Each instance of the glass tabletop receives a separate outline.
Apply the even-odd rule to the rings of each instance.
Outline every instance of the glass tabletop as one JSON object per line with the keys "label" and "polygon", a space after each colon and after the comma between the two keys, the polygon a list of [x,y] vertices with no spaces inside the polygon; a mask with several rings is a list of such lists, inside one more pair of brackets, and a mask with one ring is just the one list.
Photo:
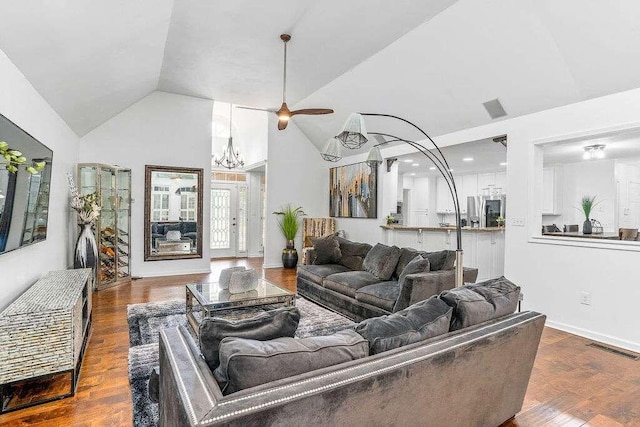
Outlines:
{"label": "glass tabletop", "polygon": [[240,293],[231,293],[227,290],[220,289],[217,282],[198,284],[187,284],[187,286],[198,300],[203,305],[259,299],[263,298],[280,297],[293,295],[293,293],[285,289],[279,287],[263,279],[258,279],[258,286],[256,290]]}

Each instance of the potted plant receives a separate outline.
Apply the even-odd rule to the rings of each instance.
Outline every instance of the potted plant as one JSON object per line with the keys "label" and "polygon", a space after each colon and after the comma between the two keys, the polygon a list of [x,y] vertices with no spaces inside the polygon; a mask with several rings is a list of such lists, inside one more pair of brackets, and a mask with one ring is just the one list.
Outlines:
{"label": "potted plant", "polygon": [[298,233],[300,226],[299,217],[305,214],[301,207],[294,208],[291,204],[289,204],[281,208],[281,210],[272,213],[281,217],[278,221],[280,227],[287,242],[286,247],[282,252],[282,259],[284,268],[294,268],[297,266],[298,256],[295,246],[294,240]]}
{"label": "potted plant", "polygon": [[586,219],[583,224],[583,234],[592,234],[592,224],[590,218],[590,214],[592,210],[598,203],[595,202],[596,198],[595,196],[590,196],[586,195],[582,197],[581,202],[582,211],[583,211]]}
{"label": "potted plant", "polygon": [[496,220],[498,227],[504,227],[505,223],[505,218],[502,216],[500,216],[496,218]]}

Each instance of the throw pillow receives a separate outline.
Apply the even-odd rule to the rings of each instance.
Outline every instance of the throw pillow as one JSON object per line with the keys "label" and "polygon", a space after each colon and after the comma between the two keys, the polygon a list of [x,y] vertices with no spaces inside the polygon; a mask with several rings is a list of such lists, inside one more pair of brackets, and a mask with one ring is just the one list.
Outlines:
{"label": "throw pillow", "polygon": [[409,262],[411,262],[418,254],[418,250],[408,247],[404,248],[401,248],[400,257],[393,276],[397,279],[400,275]]}
{"label": "throw pillow", "polygon": [[280,338],[267,341],[260,341],[238,338],[225,338],[220,345],[220,364],[214,373],[215,378],[223,388],[223,394],[229,394],[244,389],[334,365],[366,357],[369,355],[367,342],[363,337],[351,330],[344,330],[328,336],[317,336],[299,339],[289,338]]}
{"label": "throw pillow", "polygon": [[297,328],[300,317],[300,311],[295,307],[285,307],[261,313],[252,318],[233,321],[214,317],[203,319],[199,327],[199,343],[201,353],[211,370],[215,370],[219,363],[219,347],[222,340],[227,337],[239,337],[260,340],[268,340],[283,337],[293,337]]}
{"label": "throw pillow", "polygon": [[412,286],[405,286],[406,277],[410,274],[415,274],[430,271],[430,263],[429,259],[426,259],[419,255],[416,255],[412,261],[408,263],[401,273],[398,280],[399,288],[400,290],[399,295],[392,310],[394,313],[404,309],[410,305],[412,290]]}
{"label": "throw pillow", "polygon": [[368,252],[363,262],[363,269],[367,271],[383,281],[389,280],[394,272],[400,256],[400,248],[393,246],[389,246],[379,243],[378,243]]}
{"label": "throw pillow", "polygon": [[451,323],[451,330],[460,329],[513,313],[517,307],[520,291],[520,287],[503,277],[479,283],[467,285],[442,292],[439,297],[446,303],[452,307],[454,311]]}
{"label": "throw pillow", "polygon": [[428,258],[430,261],[430,271],[447,270],[454,269],[455,259],[455,251],[443,250],[444,251],[428,252],[420,252],[418,253],[424,257],[422,258]]}
{"label": "throw pillow", "polygon": [[318,265],[327,264],[336,264],[340,261],[341,253],[339,243],[336,236],[332,234],[324,237],[312,237],[311,239],[316,255],[314,264]]}
{"label": "throw pillow", "polygon": [[353,242],[344,238],[338,237],[341,253],[342,255],[339,264],[344,266],[354,271],[362,270],[362,266],[364,259],[373,246],[366,243]]}
{"label": "throw pillow", "polygon": [[375,354],[397,348],[447,333],[453,309],[435,296],[429,299],[414,304],[394,314],[367,319],[361,322],[356,326],[355,331],[368,340],[371,354]]}

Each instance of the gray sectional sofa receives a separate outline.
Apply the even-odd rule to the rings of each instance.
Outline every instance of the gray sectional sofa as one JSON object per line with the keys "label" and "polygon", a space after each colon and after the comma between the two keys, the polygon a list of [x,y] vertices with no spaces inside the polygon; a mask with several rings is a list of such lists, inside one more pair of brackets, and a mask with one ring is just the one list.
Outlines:
{"label": "gray sectional sofa", "polygon": [[[533,312],[514,313],[520,289],[505,278],[446,291],[391,315],[365,320],[350,330],[319,338],[335,342],[336,338],[358,349],[350,353],[367,352],[367,341],[372,352],[358,355],[357,359],[292,373],[312,357],[315,349],[305,348],[300,358],[296,352],[309,345],[301,339],[288,338],[260,341],[229,337],[220,341],[220,364],[214,375],[189,332],[184,327],[162,330],[160,334],[160,426],[264,426],[268,425],[307,426],[429,425],[434,426],[469,425],[493,427],[505,422],[521,410],[546,316]],[[233,374],[252,384],[225,392],[217,380],[220,367],[229,368],[235,353],[242,361]],[[266,382],[255,381],[257,377],[273,375],[269,370],[280,371],[277,379]],[[424,326],[416,325],[416,318],[434,315]],[[340,357],[341,350],[327,352],[336,357]]]}
{"label": "gray sectional sofa", "polygon": [[[374,247],[364,243],[358,243],[330,235],[336,240],[340,249],[334,252],[334,257],[322,257],[319,263],[315,253],[317,249],[308,254],[308,265],[298,265],[297,276],[297,288],[298,294],[332,310],[358,321],[399,311],[412,304],[438,294],[455,286],[455,251],[424,252],[409,248],[391,247],[379,244]],[[426,270],[411,272],[402,276],[404,269],[418,254],[430,261]],[[476,281],[478,270],[473,268],[464,268],[464,283],[472,283]],[[316,248],[322,248],[323,244],[322,239],[315,239]]]}

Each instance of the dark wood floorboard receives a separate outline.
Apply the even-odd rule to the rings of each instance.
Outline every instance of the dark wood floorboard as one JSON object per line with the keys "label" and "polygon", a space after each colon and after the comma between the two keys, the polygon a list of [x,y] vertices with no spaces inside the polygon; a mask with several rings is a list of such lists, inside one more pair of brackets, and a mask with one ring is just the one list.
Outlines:
{"label": "dark wood floorboard", "polygon": [[[94,294],[93,309],[93,328],[75,396],[0,416],[0,426],[132,426],[131,395],[128,380],[128,330],[126,318],[127,304],[185,298],[184,283],[214,280],[218,277],[221,269],[241,264],[261,271],[262,259],[225,259],[212,262],[212,273],[167,277],[147,278]],[[626,359],[588,346],[589,340],[549,328],[545,328],[523,409],[515,418],[502,426],[640,426],[640,362]],[[295,270],[267,269],[264,274],[268,280],[295,291]]]}

